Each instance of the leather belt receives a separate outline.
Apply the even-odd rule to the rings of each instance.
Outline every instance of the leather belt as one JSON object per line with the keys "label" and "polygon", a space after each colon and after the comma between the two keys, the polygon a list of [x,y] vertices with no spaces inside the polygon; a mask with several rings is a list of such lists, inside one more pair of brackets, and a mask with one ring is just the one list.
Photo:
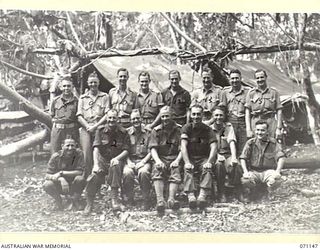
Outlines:
{"label": "leather belt", "polygon": [[63,124],[58,123],[54,123],[54,126],[57,128],[62,129],[69,128],[73,128],[77,125],[75,123]]}
{"label": "leather belt", "polygon": [[264,119],[268,119],[274,117],[275,113],[271,112],[273,113],[260,114],[256,115],[251,115],[255,118]]}

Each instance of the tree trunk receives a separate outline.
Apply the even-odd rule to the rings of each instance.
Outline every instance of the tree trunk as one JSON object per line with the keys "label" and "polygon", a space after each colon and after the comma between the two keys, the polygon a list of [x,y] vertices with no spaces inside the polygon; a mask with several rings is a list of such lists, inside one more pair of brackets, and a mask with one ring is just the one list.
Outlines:
{"label": "tree trunk", "polygon": [[309,125],[311,130],[315,145],[320,145],[319,130],[320,105],[317,101],[315,97],[313,89],[311,84],[310,75],[305,54],[304,44],[305,32],[306,34],[307,19],[308,15],[306,14],[296,14],[298,18],[298,23],[299,45],[299,60],[300,70],[302,74],[302,80],[303,88],[308,98],[307,104],[308,108],[308,113]]}
{"label": "tree trunk", "polygon": [[21,103],[26,113],[27,113],[35,119],[46,125],[47,127],[51,129],[52,125],[52,120],[49,114],[46,113],[26,99],[10,88],[4,84],[0,82],[0,88],[2,95],[3,95],[8,99],[15,103]]}

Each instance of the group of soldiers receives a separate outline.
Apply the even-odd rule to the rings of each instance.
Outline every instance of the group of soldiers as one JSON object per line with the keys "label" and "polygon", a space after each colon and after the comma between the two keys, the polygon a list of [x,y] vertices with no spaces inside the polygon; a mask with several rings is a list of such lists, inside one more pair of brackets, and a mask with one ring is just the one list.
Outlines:
{"label": "group of soldiers", "polygon": [[284,163],[285,155],[276,139],[281,136],[282,122],[282,108],[277,90],[267,86],[267,72],[259,69],[254,74],[258,87],[250,89],[241,84],[241,72],[233,69],[229,75],[230,86],[223,88],[213,83],[212,71],[208,68],[204,68],[201,75],[203,86],[195,90],[191,94],[180,85],[181,77],[179,71],[173,70],[168,73],[170,86],[159,93],[152,91],[149,87],[151,80],[150,74],[145,71],[140,72],[138,79],[141,88],[137,94],[126,85],[130,74],[127,69],[121,68],[117,71],[118,85],[106,93],[99,91],[99,76],[94,72],[88,76],[88,90],[77,99],[72,92],[72,79],[63,79],[61,83],[62,94],[51,101],[50,113],[53,119],[53,127],[51,133],[51,156],[44,186],[44,190],[53,197],[58,208],[63,209],[61,194],[70,196],[74,209],[80,209],[79,200],[83,191],[86,198],[84,213],[88,214],[92,211],[95,197],[103,183],[107,183],[111,190],[111,204],[114,211],[121,210],[121,203],[128,205],[134,204],[134,185],[138,180],[143,198],[143,210],[151,209],[151,194],[153,189],[156,196],[156,210],[162,214],[166,208],[179,210],[180,204],[177,198],[177,193],[184,193],[191,209],[205,209],[211,196],[218,202],[226,202],[226,188],[231,188],[241,202],[247,202],[257,186],[264,184],[269,192],[280,184],[280,172]]}

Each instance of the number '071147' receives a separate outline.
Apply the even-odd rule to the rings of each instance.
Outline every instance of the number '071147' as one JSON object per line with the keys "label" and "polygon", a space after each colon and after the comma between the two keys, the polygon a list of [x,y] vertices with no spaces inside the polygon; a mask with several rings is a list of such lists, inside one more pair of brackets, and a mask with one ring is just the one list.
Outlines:
{"label": "number '071147'", "polygon": [[318,248],[319,244],[307,244],[303,243],[305,244],[301,244],[298,246],[302,249],[314,249]]}

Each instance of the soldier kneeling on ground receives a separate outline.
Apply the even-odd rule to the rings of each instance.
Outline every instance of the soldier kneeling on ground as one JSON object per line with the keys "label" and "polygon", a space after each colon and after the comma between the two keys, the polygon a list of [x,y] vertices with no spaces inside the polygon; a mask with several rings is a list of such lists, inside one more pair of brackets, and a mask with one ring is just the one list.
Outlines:
{"label": "soldier kneeling on ground", "polygon": [[62,210],[63,206],[61,194],[69,196],[71,199],[71,205],[69,208],[74,208],[75,210],[79,210],[79,199],[84,188],[86,183],[85,179],[82,175],[84,170],[84,161],[83,152],[79,149],[77,147],[76,141],[69,136],[67,137],[62,145],[62,150],[57,152],[52,155],[48,163],[48,168],[43,187],[46,193],[48,193],[55,200],[57,209]]}
{"label": "soldier kneeling on ground", "polygon": [[251,191],[257,190],[256,187],[260,184],[267,187],[267,193],[270,200],[272,193],[272,191],[280,185],[281,179],[281,175],[280,173],[285,161],[285,155],[281,148],[281,145],[273,138],[268,136],[268,124],[265,120],[260,120],[256,122],[255,133],[255,137],[247,141],[240,157],[241,164],[243,171],[243,175],[241,179],[242,184],[246,189],[247,195]]}

